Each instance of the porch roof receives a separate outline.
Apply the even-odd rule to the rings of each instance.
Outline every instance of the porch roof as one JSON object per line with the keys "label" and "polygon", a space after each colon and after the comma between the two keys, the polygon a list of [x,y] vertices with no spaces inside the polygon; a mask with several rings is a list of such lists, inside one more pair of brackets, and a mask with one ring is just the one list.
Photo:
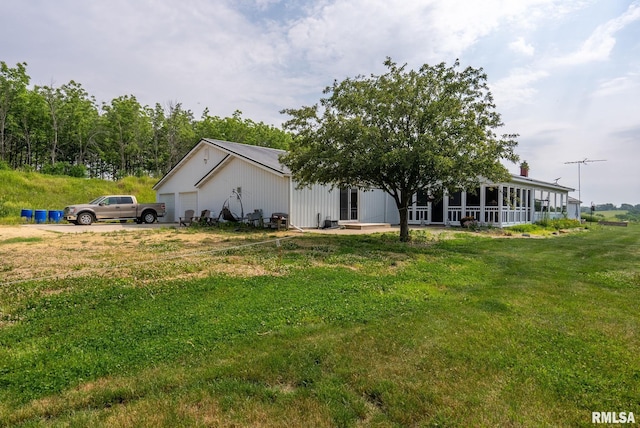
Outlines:
{"label": "porch roof", "polygon": [[567,192],[575,191],[576,189],[560,185],[556,183],[547,182],[530,178],[515,174],[512,174],[511,182],[517,184],[522,184],[552,190]]}

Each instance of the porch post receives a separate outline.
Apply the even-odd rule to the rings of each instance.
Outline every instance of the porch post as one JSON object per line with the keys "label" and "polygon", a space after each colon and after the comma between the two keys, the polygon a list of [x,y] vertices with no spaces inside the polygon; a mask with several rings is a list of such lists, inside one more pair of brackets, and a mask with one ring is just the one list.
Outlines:
{"label": "porch post", "polygon": [[466,199],[467,191],[465,190],[463,191],[461,191],[461,218],[466,217]]}
{"label": "porch post", "polygon": [[480,219],[478,219],[481,223],[486,225],[487,222],[485,201],[486,199],[486,185],[481,183],[480,188]]}
{"label": "porch post", "polygon": [[504,186],[499,184],[498,189],[498,227],[502,228],[503,205],[504,198],[505,196],[503,192],[504,192]]}
{"label": "porch post", "polygon": [[528,223],[533,223],[535,218],[535,188],[531,188],[528,192],[529,198],[528,196],[529,204],[529,216]]}

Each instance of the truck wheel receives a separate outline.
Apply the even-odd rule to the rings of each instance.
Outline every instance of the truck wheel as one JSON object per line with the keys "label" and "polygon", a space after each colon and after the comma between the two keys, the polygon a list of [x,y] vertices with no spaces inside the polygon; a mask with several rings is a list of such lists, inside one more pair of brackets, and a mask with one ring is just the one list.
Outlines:
{"label": "truck wheel", "polygon": [[148,212],[143,213],[143,221],[148,224],[154,223],[156,221],[156,217],[157,218],[155,213],[151,211],[146,211]]}
{"label": "truck wheel", "polygon": [[93,217],[91,213],[86,212],[78,215],[77,220],[77,224],[82,225],[91,225],[93,221]]}

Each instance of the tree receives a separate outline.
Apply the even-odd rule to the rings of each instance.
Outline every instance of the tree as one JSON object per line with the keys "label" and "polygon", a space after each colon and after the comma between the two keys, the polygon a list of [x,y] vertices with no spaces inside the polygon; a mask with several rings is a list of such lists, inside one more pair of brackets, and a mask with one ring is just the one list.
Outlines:
{"label": "tree", "polygon": [[27,63],[18,63],[15,68],[9,67],[4,61],[0,61],[0,160],[7,160],[6,139],[5,131],[7,126],[7,122],[12,108],[17,98],[25,93],[30,79],[26,72]]}
{"label": "tree", "polygon": [[133,173],[142,168],[143,162],[142,149],[152,138],[152,128],[146,110],[142,107],[134,96],[121,96],[112,100],[111,105],[103,104],[102,108],[105,113],[101,116],[104,132],[103,159],[113,167],[112,177],[121,177]]}
{"label": "tree", "polygon": [[457,60],[451,68],[442,63],[435,66],[423,65],[418,71],[406,70],[406,64],[400,67],[388,57],[385,63],[388,72],[378,76],[348,78],[341,82],[336,81],[323,91],[328,96],[320,100],[321,109],[316,105],[282,111],[292,117],[283,126],[295,134],[288,153],[280,160],[291,169],[295,180],[302,186],[318,183],[340,188],[355,187],[363,189],[379,188],[393,197],[400,215],[400,241],[409,241],[408,209],[415,194],[422,189],[441,197],[447,191],[476,189],[482,179],[505,180],[509,175],[501,160],[517,161],[515,135],[496,136],[495,130],[504,125],[497,112],[482,69],[467,68],[459,72]]}
{"label": "tree", "polygon": [[183,155],[187,153],[195,141],[195,133],[193,123],[193,113],[189,110],[183,110],[181,103],[168,102],[165,115],[164,133],[169,150],[169,154],[166,167],[167,171],[181,159]]}
{"label": "tree", "polygon": [[250,119],[242,119],[242,112],[238,110],[234,111],[233,116],[222,119],[217,116],[210,116],[208,109],[205,109],[199,122],[195,125],[197,136],[201,138],[212,138],[253,145],[282,149],[287,149],[291,140],[291,135],[271,125],[266,124],[262,122],[257,123]]}
{"label": "tree", "polygon": [[[25,165],[36,166],[38,155],[40,151],[38,145],[46,142],[46,134],[47,124],[49,120],[47,104],[41,94],[34,90],[27,90],[18,98],[15,110],[16,121],[19,127],[21,146],[15,150],[14,156],[21,158],[15,160],[14,165]],[[36,155],[36,161],[34,162],[33,157],[34,151]]]}
{"label": "tree", "polygon": [[72,80],[67,84],[60,87],[63,98],[63,102],[60,109],[60,114],[64,119],[64,127],[60,129],[60,133],[64,138],[64,160],[75,163],[77,165],[84,165],[87,161],[87,157],[90,145],[94,143],[94,138],[98,131],[99,126],[98,123],[99,116],[97,104],[94,97],[90,96],[82,87],[79,83]]}

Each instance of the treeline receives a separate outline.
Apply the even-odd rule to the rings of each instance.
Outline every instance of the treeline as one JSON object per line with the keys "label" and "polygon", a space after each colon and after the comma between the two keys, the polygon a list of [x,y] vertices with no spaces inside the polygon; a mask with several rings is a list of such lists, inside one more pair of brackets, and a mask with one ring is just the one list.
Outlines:
{"label": "treeline", "polygon": [[619,207],[611,203],[607,203],[605,204],[600,204],[589,207],[585,206],[581,207],[581,211],[585,217],[585,215],[594,214],[594,217],[604,217],[599,212],[606,211],[625,211],[624,213],[620,213],[613,215],[619,220],[640,222],[640,204],[632,205],[633,204],[622,203]]}
{"label": "treeline", "polygon": [[[640,212],[640,204],[634,205],[623,203],[618,207],[610,202],[605,204],[598,204],[594,206],[594,211],[608,211],[621,210],[636,211]],[[583,209],[588,211],[592,208],[588,207],[583,207]]]}
{"label": "treeline", "polygon": [[133,95],[123,95],[101,105],[81,85],[73,80],[60,86],[31,86],[26,63],[18,63],[14,68],[0,61],[0,167],[40,171],[44,173],[115,179],[130,175],[162,176],[186,154],[200,138],[213,138],[242,143],[287,149],[292,136],[273,126],[243,118],[239,110],[229,117],[210,116],[207,108],[199,119],[195,119],[191,110],[185,110],[179,102],[170,102],[163,106],[157,102],[154,107],[142,106]]}

